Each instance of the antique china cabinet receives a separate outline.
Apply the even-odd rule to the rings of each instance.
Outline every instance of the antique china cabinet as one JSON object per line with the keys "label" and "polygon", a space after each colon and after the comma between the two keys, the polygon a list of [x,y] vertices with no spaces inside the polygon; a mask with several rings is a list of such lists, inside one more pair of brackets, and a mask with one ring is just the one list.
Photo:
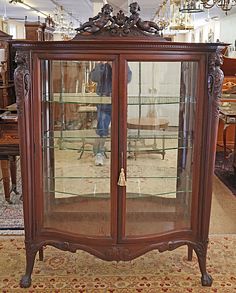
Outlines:
{"label": "antique china cabinet", "polygon": [[[212,188],[212,182],[218,114],[217,106],[223,75],[220,69],[220,44],[173,43],[165,41],[159,34],[160,29],[155,23],[140,20],[136,2],[130,5],[131,16],[125,16],[121,10],[116,16],[111,16],[112,7],[106,4],[98,15],[77,29],[77,34],[73,40],[65,42],[43,42],[21,41],[13,43],[16,54],[15,80],[20,127],[26,255],[26,272],[21,281],[21,287],[29,287],[36,253],[43,259],[43,246],[48,245],[73,252],[82,249],[104,260],[129,261],[153,249],[163,252],[186,244],[190,260],[193,249],[198,257],[202,285],[210,286],[213,280],[206,270],[206,260]],[[98,146],[103,147],[102,162],[94,164]],[[93,77],[97,69],[98,77]]]}

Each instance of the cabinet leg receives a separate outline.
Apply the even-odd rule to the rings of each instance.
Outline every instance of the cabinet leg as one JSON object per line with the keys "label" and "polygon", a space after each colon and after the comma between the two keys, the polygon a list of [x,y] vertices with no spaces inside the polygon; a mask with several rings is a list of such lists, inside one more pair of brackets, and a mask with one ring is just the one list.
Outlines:
{"label": "cabinet leg", "polygon": [[211,286],[213,281],[213,280],[211,276],[206,270],[206,256],[207,248],[207,244],[199,243],[197,245],[193,247],[196,253],[198,259],[199,265],[200,270],[202,275],[201,280],[202,286]]}
{"label": "cabinet leg", "polygon": [[188,259],[187,257],[188,261],[192,261],[193,253],[193,248],[190,246],[188,246]]}
{"label": "cabinet leg", "polygon": [[10,179],[9,168],[9,164],[8,160],[1,160],[1,166],[3,181],[3,185],[4,189],[5,199],[8,203],[12,203],[10,199]]}
{"label": "cabinet leg", "polygon": [[42,261],[43,261],[44,256],[43,252],[43,248],[42,246],[39,250],[39,260]]}
{"label": "cabinet leg", "polygon": [[29,245],[31,247],[27,247],[27,244],[26,247],[26,270],[25,275],[23,275],[20,281],[20,287],[22,288],[26,288],[30,287],[31,283],[31,276],[35,260],[36,254],[38,250],[39,249],[35,249],[35,247],[31,248],[33,247]]}
{"label": "cabinet leg", "polygon": [[9,156],[10,166],[10,170],[12,185],[12,190],[15,194],[19,194],[18,190],[17,192],[16,181],[16,168],[17,170],[16,163],[16,156]]}
{"label": "cabinet leg", "polygon": [[[165,156],[165,134],[163,133],[162,140],[162,160],[164,160]],[[165,131],[165,129],[163,129],[163,132],[166,132]]]}

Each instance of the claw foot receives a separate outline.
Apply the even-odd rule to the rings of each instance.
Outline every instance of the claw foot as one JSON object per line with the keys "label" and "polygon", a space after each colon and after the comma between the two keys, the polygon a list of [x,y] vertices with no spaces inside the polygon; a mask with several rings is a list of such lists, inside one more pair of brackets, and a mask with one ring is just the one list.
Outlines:
{"label": "claw foot", "polygon": [[31,277],[29,275],[25,275],[21,278],[20,283],[20,287],[22,288],[26,288],[30,287],[31,283]]}
{"label": "claw foot", "polygon": [[213,281],[212,277],[207,272],[206,274],[202,275],[201,280],[202,286],[211,286]]}

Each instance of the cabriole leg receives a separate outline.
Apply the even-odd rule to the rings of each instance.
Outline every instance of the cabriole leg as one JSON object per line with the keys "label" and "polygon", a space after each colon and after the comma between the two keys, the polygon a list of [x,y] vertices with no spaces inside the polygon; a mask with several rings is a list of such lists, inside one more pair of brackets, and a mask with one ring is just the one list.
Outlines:
{"label": "cabriole leg", "polygon": [[193,247],[196,253],[198,259],[199,265],[200,270],[202,275],[201,280],[202,286],[211,286],[213,281],[213,280],[210,274],[209,275],[206,269],[206,263],[207,247],[207,243],[198,243],[197,245]]}
{"label": "cabriole leg", "polygon": [[193,252],[193,248],[192,247],[188,245],[188,261],[192,261]]}
{"label": "cabriole leg", "polygon": [[39,260],[42,261],[43,261],[44,256],[43,252],[43,248],[42,246],[39,250]]}
{"label": "cabriole leg", "polygon": [[20,287],[25,288],[26,288],[30,287],[31,283],[31,276],[35,260],[36,254],[38,250],[38,249],[35,248],[37,247],[33,247],[29,245],[26,245],[26,271],[24,277],[23,275],[20,281]]}

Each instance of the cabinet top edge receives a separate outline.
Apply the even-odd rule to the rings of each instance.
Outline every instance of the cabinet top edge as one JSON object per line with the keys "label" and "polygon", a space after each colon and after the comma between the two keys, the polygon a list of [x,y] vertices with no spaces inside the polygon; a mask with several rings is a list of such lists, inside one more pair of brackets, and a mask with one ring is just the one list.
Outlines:
{"label": "cabinet top edge", "polygon": [[12,40],[11,44],[15,49],[20,50],[41,50],[53,50],[60,49],[73,50],[77,50],[86,48],[86,50],[92,50],[97,49],[102,50],[119,50],[123,49],[128,50],[144,50],[142,49],[151,50],[155,49],[159,51],[163,50],[174,51],[178,50],[183,51],[197,51],[210,52],[215,51],[218,49],[222,49],[230,44],[224,43],[188,43],[180,42],[160,41],[140,38],[136,39],[120,38],[110,38],[108,39],[104,38],[99,39],[85,39],[81,40],[59,41],[38,41],[16,40]]}

